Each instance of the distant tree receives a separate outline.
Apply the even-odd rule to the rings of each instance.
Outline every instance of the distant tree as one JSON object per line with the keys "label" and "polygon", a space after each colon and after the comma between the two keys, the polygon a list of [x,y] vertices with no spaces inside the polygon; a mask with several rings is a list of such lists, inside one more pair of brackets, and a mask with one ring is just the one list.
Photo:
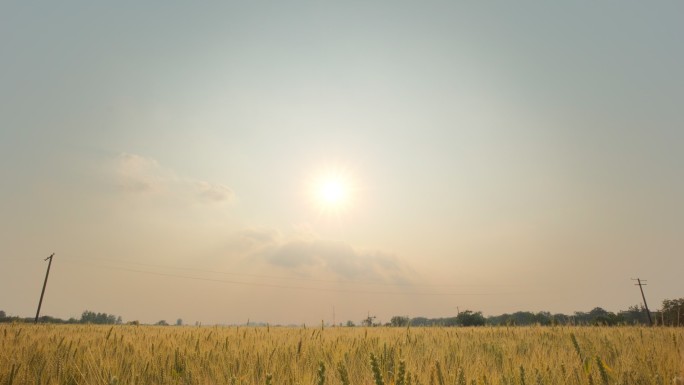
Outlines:
{"label": "distant tree", "polygon": [[409,323],[409,317],[401,316],[395,316],[391,318],[390,322],[390,326],[397,327],[403,327],[408,325]]}
{"label": "distant tree", "polygon": [[616,325],[620,321],[621,317],[600,307],[596,307],[589,312],[586,316],[588,317],[588,322],[594,325],[598,325],[609,326]]}
{"label": "distant tree", "polygon": [[459,325],[464,326],[484,326],[486,322],[484,317],[481,312],[473,312],[469,310],[465,310],[467,311],[460,312],[456,318]]}
{"label": "distant tree", "polygon": [[356,326],[354,322],[350,320],[349,319],[346,323],[346,326],[349,327],[354,327]]}
{"label": "distant tree", "polygon": [[548,312],[541,312],[536,314],[528,311],[519,311],[512,314],[505,313],[498,316],[491,316],[487,318],[488,323],[495,325],[520,326],[531,325],[538,323],[545,324],[551,323],[549,319],[550,315]]}
{"label": "distant tree", "polygon": [[64,323],[65,321],[61,319],[53,317],[46,315],[42,316],[40,316],[39,321],[41,323]]}
{"label": "distant tree", "polygon": [[541,325],[548,325],[552,324],[553,318],[552,314],[548,312],[539,311],[541,312],[536,313],[534,319],[535,319],[535,323]]}
{"label": "distant tree", "polygon": [[643,305],[634,305],[629,307],[627,311],[622,311],[619,313],[623,320],[623,323],[631,325],[637,324],[641,324],[645,325],[648,324],[648,316],[645,309]]}
{"label": "distant tree", "polygon": [[536,321],[536,317],[534,313],[527,311],[519,311],[511,314],[512,321],[514,325],[533,325]]}
{"label": "distant tree", "polygon": [[571,317],[567,315],[561,313],[557,313],[552,316],[552,324],[556,325],[560,324],[564,325],[570,323]]}
{"label": "distant tree", "polygon": [[87,310],[82,313],[80,320],[81,323],[94,323],[94,322],[96,318],[96,313]]}
{"label": "distant tree", "polygon": [[0,319],[2,318],[6,318],[6,314],[5,311],[1,310],[0,311]]}
{"label": "distant tree", "polygon": [[80,323],[105,324],[116,324],[122,322],[121,317],[117,317],[117,316],[105,313],[96,313],[91,311],[86,310],[82,314],[80,321]]}
{"label": "distant tree", "polygon": [[589,315],[589,313],[577,311],[574,314],[572,318],[572,323],[576,325],[585,325],[590,323],[591,319]]}
{"label": "distant tree", "polygon": [[609,314],[609,312],[604,309],[600,307],[595,307],[595,308],[591,310],[588,314],[589,317],[594,318],[602,316],[608,316]]}
{"label": "distant tree", "polygon": [[168,326],[168,324],[165,320],[161,320],[159,321],[154,325],[163,326]]}
{"label": "distant tree", "polygon": [[414,326],[429,326],[431,323],[429,319],[425,317],[415,317],[410,320],[411,325]]}
{"label": "distant tree", "polygon": [[182,326],[183,324],[183,320],[180,318],[176,320],[176,326]]}
{"label": "distant tree", "polygon": [[502,325],[506,324],[504,323],[510,315],[506,313],[496,316],[488,316],[487,319],[487,324],[494,325]]}
{"label": "distant tree", "polygon": [[450,317],[439,319],[437,320],[437,324],[449,327],[462,325],[461,324],[458,316],[454,317]]}
{"label": "distant tree", "polygon": [[674,300],[665,299],[662,304],[662,322],[667,326],[684,326],[684,298],[680,298],[678,299],[672,299]]}
{"label": "distant tree", "polygon": [[374,320],[376,319],[376,316],[372,316],[368,315],[368,317],[363,320],[362,321],[362,326],[366,326],[370,327],[371,326],[375,326]]}
{"label": "distant tree", "polygon": [[135,320],[127,322],[127,325],[133,325],[137,326],[141,324],[140,323],[138,320]]}
{"label": "distant tree", "polygon": [[526,311],[519,311],[512,314],[506,313],[496,316],[488,316],[486,319],[486,323],[492,325],[519,326],[532,325],[537,324],[544,325],[548,325],[552,323],[552,317],[550,313],[544,312],[535,313]]}

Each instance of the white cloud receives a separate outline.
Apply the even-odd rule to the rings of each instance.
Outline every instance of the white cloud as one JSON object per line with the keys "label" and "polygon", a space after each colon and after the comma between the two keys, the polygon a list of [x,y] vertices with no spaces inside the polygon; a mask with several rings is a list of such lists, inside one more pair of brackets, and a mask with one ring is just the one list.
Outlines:
{"label": "white cloud", "polygon": [[248,259],[251,263],[293,272],[297,275],[316,276],[324,275],[347,281],[400,283],[404,284],[412,282],[413,271],[399,258],[392,254],[380,251],[373,251],[358,249],[347,243],[319,238],[308,233],[303,236],[298,235],[287,237],[282,236],[279,232],[265,229],[250,229],[243,231],[240,235],[242,251],[246,251]]}
{"label": "white cloud", "polygon": [[118,184],[127,191],[138,193],[147,193],[160,192],[169,181],[169,177],[159,165],[156,160],[129,153],[123,153],[118,156],[115,166],[115,171]]}
{"label": "white cloud", "polygon": [[233,190],[226,186],[221,184],[213,184],[204,181],[196,182],[198,189],[198,194],[205,200],[209,202],[229,202],[233,200],[235,194],[234,194]]}
{"label": "white cloud", "polygon": [[277,230],[265,228],[251,228],[243,230],[239,234],[239,238],[244,242],[257,246],[269,246],[274,245],[281,241],[282,237],[280,233]]}
{"label": "white cloud", "polygon": [[115,159],[114,172],[117,184],[126,192],[134,194],[169,194],[179,198],[197,202],[215,204],[232,202],[235,197],[234,191],[226,185],[188,178],[178,176],[173,170],[163,167],[154,159],[131,153],[122,153]]}

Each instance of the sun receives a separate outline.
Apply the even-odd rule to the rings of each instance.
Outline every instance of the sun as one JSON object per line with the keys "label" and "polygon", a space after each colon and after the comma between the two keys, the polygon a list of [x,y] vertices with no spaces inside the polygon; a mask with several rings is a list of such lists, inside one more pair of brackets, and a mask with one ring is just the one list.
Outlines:
{"label": "sun", "polygon": [[340,171],[327,171],[320,174],[314,181],[312,187],[312,193],[313,199],[320,211],[325,212],[330,212],[339,213],[349,208],[353,197],[354,185],[348,174]]}
{"label": "sun", "polygon": [[333,206],[337,206],[344,203],[348,194],[348,188],[343,180],[338,177],[327,177],[320,182],[318,193],[318,197],[322,204]]}

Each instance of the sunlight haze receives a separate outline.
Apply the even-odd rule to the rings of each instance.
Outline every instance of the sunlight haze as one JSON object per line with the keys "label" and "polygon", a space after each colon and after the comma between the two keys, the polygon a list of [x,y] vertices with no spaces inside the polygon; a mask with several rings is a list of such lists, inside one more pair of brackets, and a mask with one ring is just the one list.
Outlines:
{"label": "sunlight haze", "polygon": [[522,310],[572,313],[600,306],[614,312],[642,302],[631,278],[648,279],[645,294],[653,311],[667,298],[681,298],[684,255],[684,5],[678,2],[572,2],[568,4],[524,2],[224,2],[207,4],[176,2],[7,2],[0,7],[0,310],[25,317],[34,316],[50,253],[55,253],[41,314],[77,319],[85,309],[148,323],[181,319],[190,324],[242,324],[248,321],[283,324],[359,322],[370,314],[385,322],[395,315],[446,317],[467,309],[491,315]]}

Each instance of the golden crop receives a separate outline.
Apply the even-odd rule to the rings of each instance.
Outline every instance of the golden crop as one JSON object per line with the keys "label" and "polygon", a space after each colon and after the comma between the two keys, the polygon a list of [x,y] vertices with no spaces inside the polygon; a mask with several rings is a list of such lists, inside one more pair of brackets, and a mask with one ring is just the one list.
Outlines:
{"label": "golden crop", "polygon": [[471,328],[324,328],[118,326],[0,324],[0,384],[280,384],[445,385],[506,384],[510,385],[567,384],[669,384],[684,371],[684,330],[676,328],[612,327],[493,327]]}

